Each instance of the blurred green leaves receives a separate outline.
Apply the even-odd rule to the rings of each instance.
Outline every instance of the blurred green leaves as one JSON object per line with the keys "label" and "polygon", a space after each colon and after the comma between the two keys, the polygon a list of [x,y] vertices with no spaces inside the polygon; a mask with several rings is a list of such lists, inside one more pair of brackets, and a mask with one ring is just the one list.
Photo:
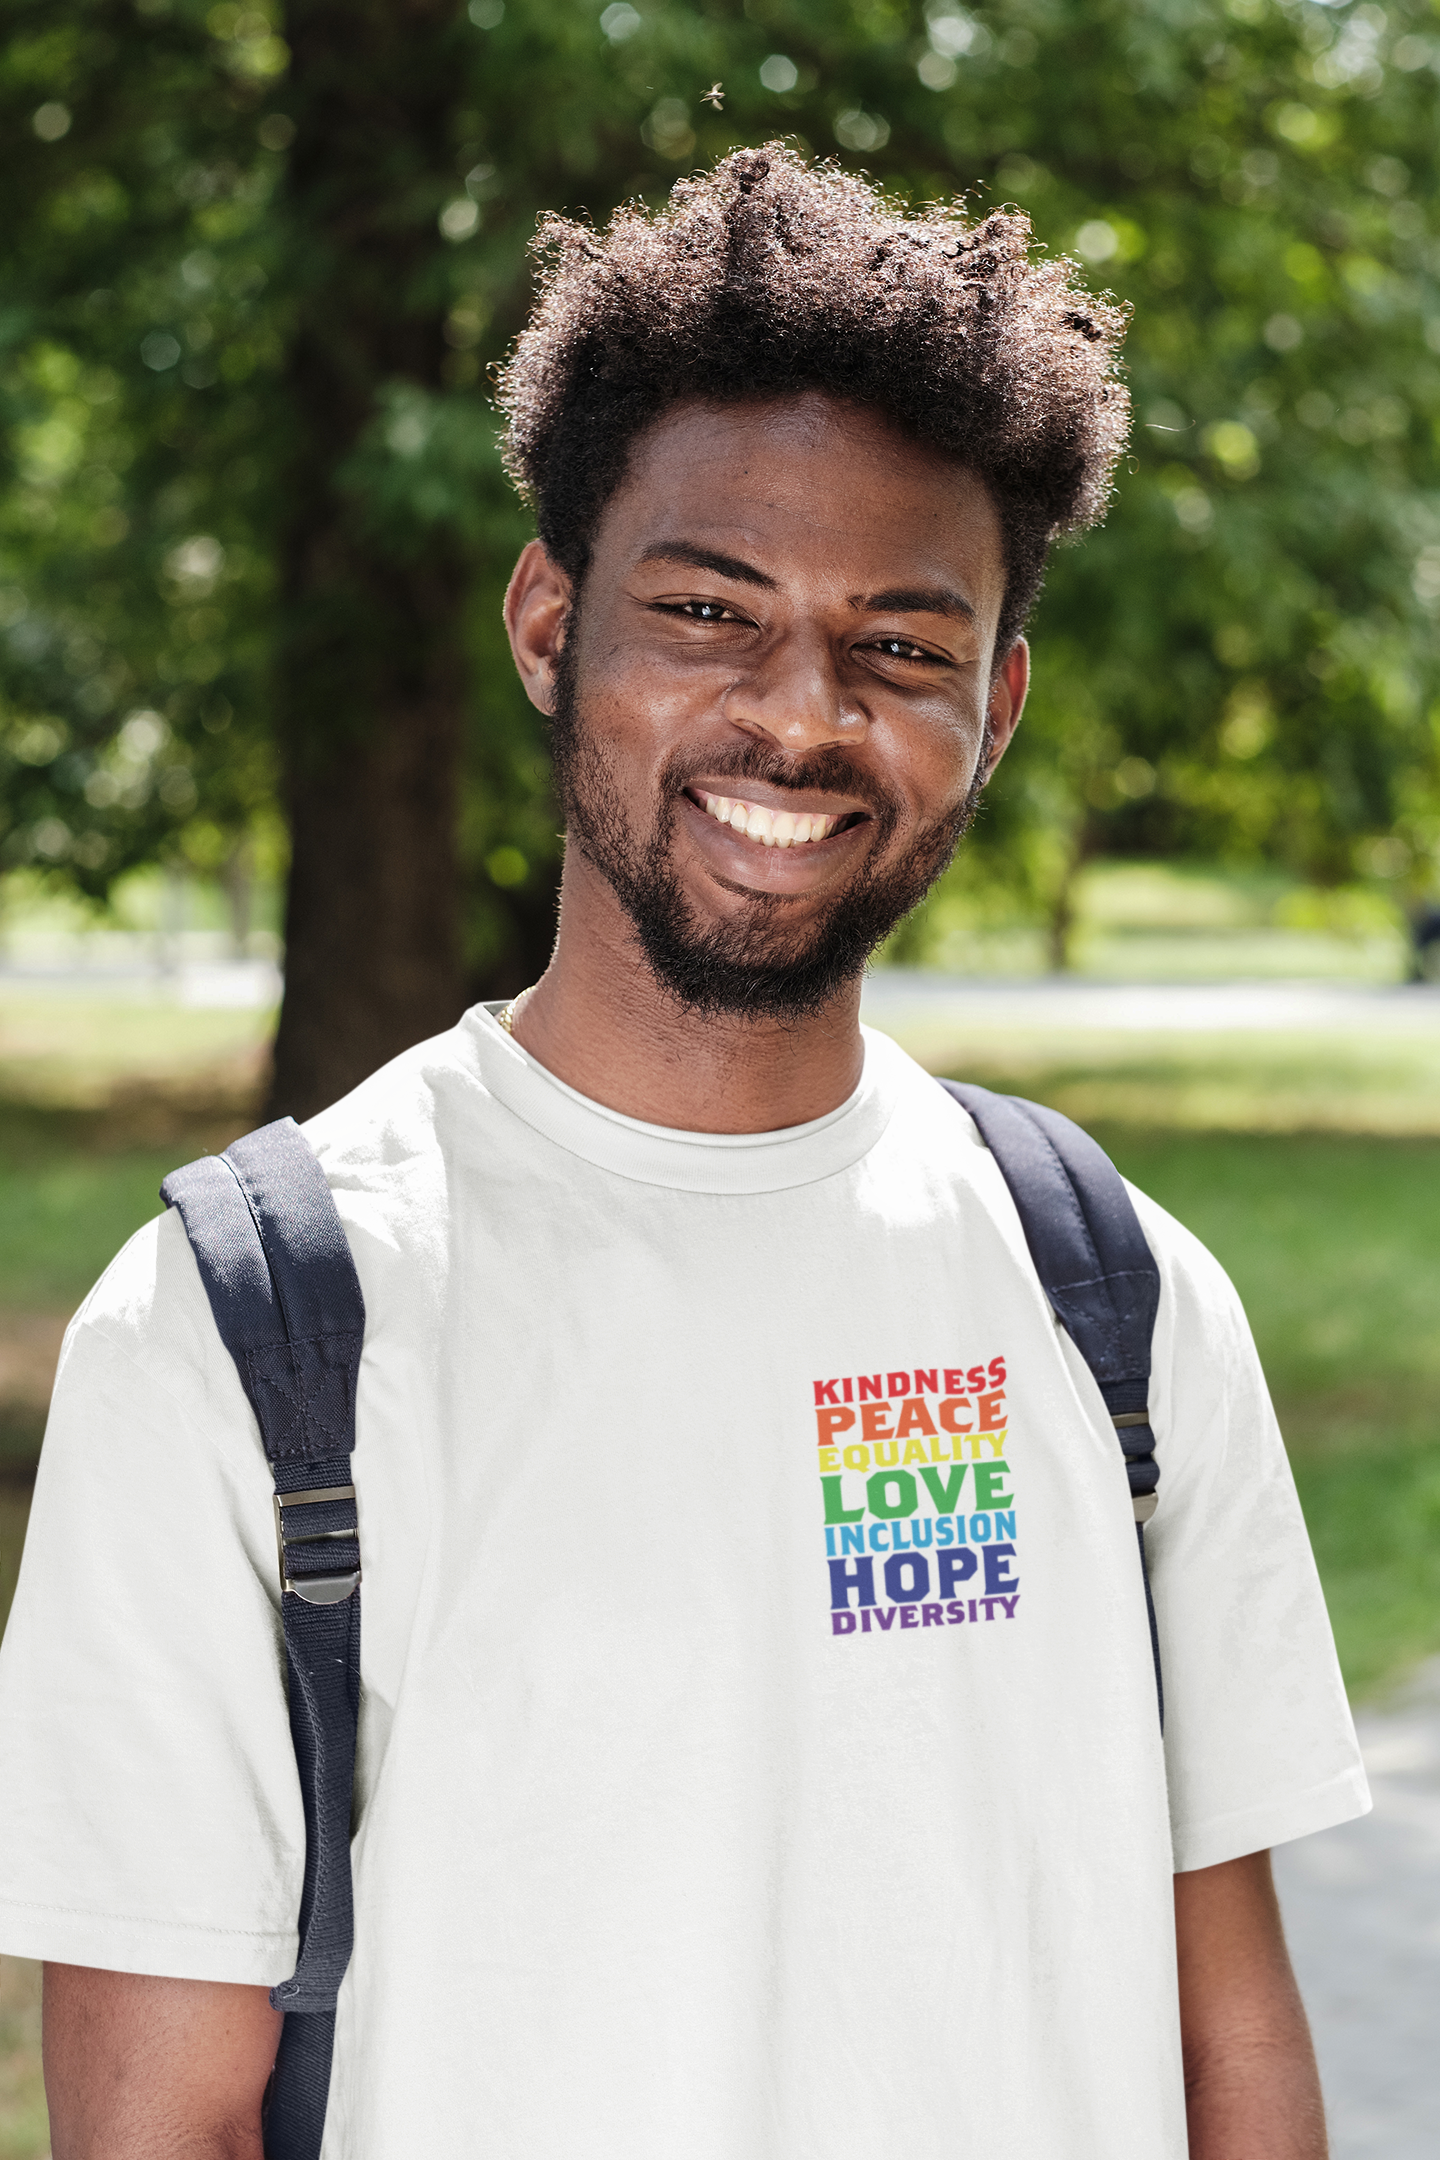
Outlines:
{"label": "blurred green leaves", "polygon": [[501,472],[493,418],[479,398],[459,392],[436,394],[403,379],[384,384],[376,396],[376,408],[353,454],[336,470],[336,485],[351,498],[365,527],[387,551],[402,559],[418,552],[438,529],[448,531],[478,549],[483,546],[509,486]]}
{"label": "blurred green leaves", "polygon": [[[273,789],[261,707],[270,562],[255,508],[265,483],[263,409],[250,386],[276,363],[282,336],[264,302],[274,258],[264,221],[278,163],[256,139],[257,37],[222,40],[198,10],[111,6],[7,6],[0,83],[9,200],[21,208],[3,227],[5,305],[0,327],[0,865],[30,861],[97,894],[132,863],[180,851],[211,868],[267,810]],[[47,762],[20,757],[38,719],[61,746]]]}
{"label": "blurred green leaves", "polygon": [[[539,724],[510,676],[496,619],[509,561],[527,529],[495,466],[486,372],[524,320],[527,241],[543,209],[607,213],[637,193],[654,202],[691,165],[778,132],[874,172],[902,194],[1019,202],[1047,247],[1073,253],[1135,312],[1129,350],[1136,438],[1104,531],[1057,555],[1037,619],[1035,697],[957,876],[1062,918],[1074,867],[1098,852],[1223,854],[1415,892],[1434,885],[1440,840],[1440,245],[1436,129],[1440,17],[1424,0],[997,0],[989,6],[873,0],[458,0],[426,156],[387,145],[383,83],[356,122],[373,145],[374,217],[429,235],[408,288],[374,296],[396,316],[396,362],[363,411],[335,479],[355,518],[403,563],[445,534],[472,564],[472,702],[463,829],[475,965],[544,924],[557,851]],[[9,200],[0,324],[0,863],[34,861],[97,891],[127,863],[248,829],[273,790],[266,675],[286,473],[295,453],[281,373],[318,254],[347,247],[313,174],[298,223],[276,181],[306,145],[285,73],[292,39],[279,6],[201,6],[194,0],[4,0],[0,95]],[[404,327],[440,316],[444,389],[404,362]],[[222,552],[207,589],[166,567],[206,539]],[[123,731],[144,711],[164,723],[165,743],[136,761]]]}

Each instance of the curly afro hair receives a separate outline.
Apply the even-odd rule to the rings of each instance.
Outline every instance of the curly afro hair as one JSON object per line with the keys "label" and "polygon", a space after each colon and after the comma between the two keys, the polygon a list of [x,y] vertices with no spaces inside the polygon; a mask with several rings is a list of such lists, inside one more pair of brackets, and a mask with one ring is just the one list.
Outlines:
{"label": "curly afro hair", "polygon": [[997,211],[972,224],[949,203],[905,215],[860,176],[806,161],[779,142],[733,153],[709,171],[678,182],[665,209],[621,208],[603,233],[555,216],[544,220],[533,245],[540,264],[538,305],[498,378],[507,470],[536,511],[541,542],[580,590],[600,514],[624,478],[631,444],[671,406],[689,400],[729,403],[816,391],[866,404],[983,479],[1000,509],[1008,582],[995,646],[997,663],[1019,634],[1038,593],[1051,540],[1091,525],[1102,515],[1128,427],[1129,399],[1116,374],[1125,312],[1085,293],[1065,259],[1031,260],[1031,226],[1019,211]]}

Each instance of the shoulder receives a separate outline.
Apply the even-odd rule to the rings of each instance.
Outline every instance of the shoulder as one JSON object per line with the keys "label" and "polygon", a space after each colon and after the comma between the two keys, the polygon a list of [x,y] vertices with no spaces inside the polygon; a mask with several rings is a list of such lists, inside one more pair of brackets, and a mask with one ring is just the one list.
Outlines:
{"label": "shoulder", "polygon": [[479,1014],[469,1013],[453,1028],[410,1049],[382,1067],[351,1092],[301,1126],[327,1180],[364,1281],[371,1265],[402,1254],[412,1260],[427,1248],[443,1244],[454,1153],[483,1130],[496,1105],[484,1078]]}
{"label": "shoulder", "polygon": [[49,1453],[55,1425],[77,1419],[91,1431],[104,1430],[111,1445],[127,1420],[149,1421],[179,1419],[202,1433],[217,1452],[242,1461],[252,1452],[248,1417],[232,1361],[215,1330],[203,1284],[180,1219],[173,1210],[150,1220],[127,1242],[88,1295],[69,1326],[62,1347],[52,1400]]}
{"label": "shoulder", "polygon": [[[250,1453],[254,1434],[232,1360],[220,1340],[180,1215],[173,1209],[147,1222],[125,1245],[93,1288],[68,1329],[57,1375],[57,1396],[65,1403],[103,1393],[108,1403],[126,1391],[140,1400],[167,1397],[188,1417],[200,1422],[218,1447]],[[483,1089],[465,1020],[458,1027],[400,1056],[304,1127],[332,1190],[364,1277],[377,1252],[415,1251],[414,1219],[433,1215],[433,1196],[445,1186],[442,1162],[445,1127]]]}
{"label": "shoulder", "polygon": [[889,1153],[914,1155],[942,1175],[960,1174],[965,1181],[972,1181],[981,1165],[990,1163],[989,1151],[972,1116],[938,1079],[892,1039],[869,1027],[863,1029],[866,1051],[866,1081],[887,1099],[888,1116],[883,1145]]}
{"label": "shoulder", "polygon": [[302,1128],[321,1163],[332,1189],[351,1191],[384,1190],[443,1147],[448,1126],[489,1099],[482,1072],[477,1016],[467,1013],[455,1027],[417,1045],[385,1064],[347,1095],[306,1122]]}
{"label": "shoulder", "polygon": [[1207,1247],[1188,1229],[1148,1195],[1125,1180],[1126,1186],[1148,1245],[1161,1273],[1161,1304],[1156,1336],[1163,1330],[1209,1346],[1216,1353],[1241,1347],[1251,1352],[1250,1331],[1239,1294],[1223,1266]]}
{"label": "shoulder", "polygon": [[[1122,1180],[1162,1279],[1162,1314],[1189,1327],[1247,1331],[1240,1299],[1220,1262],[1186,1227],[1122,1174]],[[892,1042],[883,1052],[891,1072],[900,1117],[908,1142],[924,1149],[937,1167],[960,1172],[970,1184],[978,1181],[992,1202],[1005,1188],[1005,1180],[971,1114],[945,1087]]]}
{"label": "shoulder", "polygon": [[[1180,1354],[1218,1359],[1236,1355],[1253,1360],[1254,1351],[1241,1301],[1222,1265],[1197,1237],[1140,1188],[1122,1180],[1162,1279],[1155,1339],[1156,1361]],[[922,1153],[937,1176],[960,1181],[1007,1223],[1014,1211],[1005,1179],[969,1112],[931,1075],[891,1043],[883,1051],[895,1090],[898,1115],[892,1124],[903,1131],[905,1145]]]}
{"label": "shoulder", "polygon": [[1241,1298],[1222,1265],[1201,1241],[1146,1194],[1130,1189],[1143,1232],[1160,1269],[1161,1293],[1152,1342],[1151,1402],[1166,1495],[1167,1533],[1176,1514],[1180,1494],[1213,1472],[1250,1479],[1259,1475],[1285,1488],[1284,1506],[1293,1514],[1293,1491],[1260,1360]]}
{"label": "shoulder", "polygon": [[129,1239],[96,1283],[70,1323],[62,1353],[62,1366],[72,1347],[94,1337],[137,1364],[152,1367],[160,1357],[193,1355],[208,1338],[209,1307],[180,1219],[172,1209],[149,1220]]}

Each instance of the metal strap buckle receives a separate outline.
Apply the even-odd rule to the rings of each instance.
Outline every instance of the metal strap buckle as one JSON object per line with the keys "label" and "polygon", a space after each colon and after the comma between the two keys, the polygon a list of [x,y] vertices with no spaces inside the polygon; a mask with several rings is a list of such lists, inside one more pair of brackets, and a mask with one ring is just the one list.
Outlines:
{"label": "metal strap buckle", "polygon": [[354,1541],[359,1533],[353,1528],[290,1534],[288,1542],[283,1513],[288,1508],[354,1499],[357,1491],[352,1483],[344,1486],[273,1494],[273,1499],[281,1589],[314,1606],[327,1606],[342,1602],[354,1593],[361,1581],[360,1568],[334,1574],[316,1573],[291,1578],[287,1562],[287,1544],[315,1544],[333,1540]]}
{"label": "metal strap buckle", "polygon": [[[1158,1507],[1158,1495],[1153,1491],[1148,1494],[1135,1496],[1133,1500],[1134,1521],[1141,1526],[1150,1520]],[[1146,1409],[1113,1415],[1112,1422],[1116,1429],[1127,1429],[1150,1424],[1150,1412]]]}

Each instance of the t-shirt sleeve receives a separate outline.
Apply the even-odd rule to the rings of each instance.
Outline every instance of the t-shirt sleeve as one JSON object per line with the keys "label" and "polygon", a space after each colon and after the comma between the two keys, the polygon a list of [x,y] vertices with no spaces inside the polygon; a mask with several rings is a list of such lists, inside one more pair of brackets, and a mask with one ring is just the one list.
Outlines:
{"label": "t-shirt sleeve", "polygon": [[1176,1871],[1198,1869],[1315,1832],[1367,1812],[1370,1800],[1321,1589],[1293,1479],[1248,1324],[1234,1287],[1203,1246],[1142,1194],[1134,1193],[1143,1227],[1161,1268],[1162,1298],[1155,1333],[1151,1401],[1160,1467],[1159,1506],[1146,1533],[1165,1687],[1165,1747]]}
{"label": "t-shirt sleeve", "polygon": [[288,1721],[269,1476],[253,1416],[212,1320],[180,1221],[167,1215],[133,1238],[72,1323],[62,1354],[13,1612],[0,1653],[0,1949],[15,1955],[185,1978],[274,1985],[293,1970],[304,1850],[303,1814]]}

